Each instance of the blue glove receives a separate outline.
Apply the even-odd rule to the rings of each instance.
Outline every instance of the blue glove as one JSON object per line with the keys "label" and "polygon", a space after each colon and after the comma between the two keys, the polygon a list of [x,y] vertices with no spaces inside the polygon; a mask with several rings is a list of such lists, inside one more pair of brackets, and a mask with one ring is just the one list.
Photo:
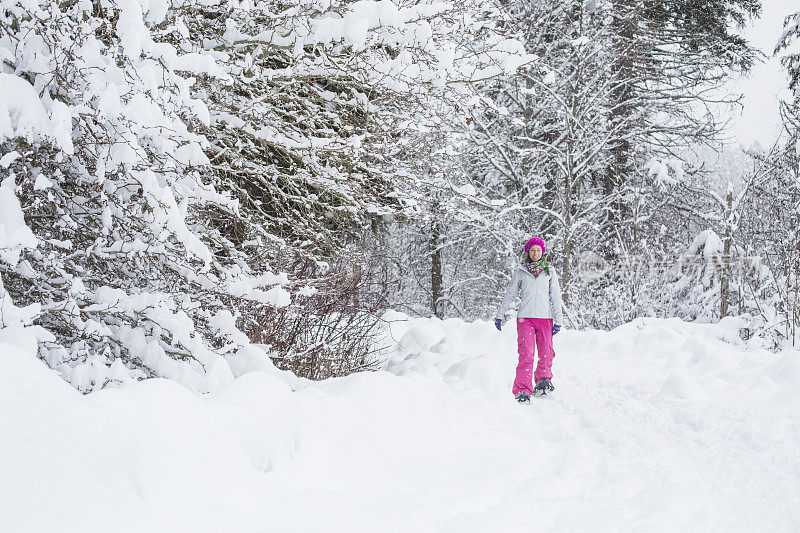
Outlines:
{"label": "blue glove", "polygon": [[496,319],[495,322],[495,326],[498,331],[501,331],[502,325],[502,320],[500,319]]}
{"label": "blue glove", "polygon": [[552,329],[552,335],[553,335],[557,334],[560,330],[561,329],[561,325],[554,325]]}

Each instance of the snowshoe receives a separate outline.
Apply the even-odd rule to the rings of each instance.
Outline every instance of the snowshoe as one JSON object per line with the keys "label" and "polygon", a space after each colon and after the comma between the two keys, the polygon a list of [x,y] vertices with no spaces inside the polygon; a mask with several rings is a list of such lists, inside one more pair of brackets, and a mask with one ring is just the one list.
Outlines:
{"label": "snowshoe", "polygon": [[519,393],[514,396],[518,403],[522,404],[526,403],[530,403],[530,395],[524,392]]}
{"label": "snowshoe", "polygon": [[554,387],[552,383],[549,379],[543,378],[537,382],[534,388],[534,392],[539,391],[543,395],[547,395],[547,391],[554,391]]}

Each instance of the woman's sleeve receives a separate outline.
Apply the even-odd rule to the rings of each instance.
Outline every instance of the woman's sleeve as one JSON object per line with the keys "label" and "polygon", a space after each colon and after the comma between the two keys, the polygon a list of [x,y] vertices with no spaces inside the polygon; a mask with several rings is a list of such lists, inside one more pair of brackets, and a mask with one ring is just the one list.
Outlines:
{"label": "woman's sleeve", "polygon": [[518,295],[520,286],[520,279],[517,268],[515,269],[501,302],[496,314],[495,319],[502,319],[505,313],[513,301]]}
{"label": "woman's sleeve", "polygon": [[557,274],[553,270],[550,280],[550,298],[551,308],[553,315],[553,324],[562,325],[563,323],[561,290]]}

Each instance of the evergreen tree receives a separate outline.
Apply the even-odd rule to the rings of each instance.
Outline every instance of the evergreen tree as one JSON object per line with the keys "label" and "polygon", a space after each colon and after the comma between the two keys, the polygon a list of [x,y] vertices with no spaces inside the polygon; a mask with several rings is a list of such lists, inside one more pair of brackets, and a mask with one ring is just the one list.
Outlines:
{"label": "evergreen tree", "polygon": [[774,53],[782,55],[781,62],[786,70],[789,81],[788,85],[793,94],[790,100],[782,103],[781,110],[784,123],[790,135],[792,142],[797,143],[800,139],[800,50],[797,50],[797,44],[800,40],[800,11],[788,16],[784,22],[783,32],[776,46]]}
{"label": "evergreen tree", "polygon": [[[716,122],[717,105],[735,103],[712,95],[732,74],[749,70],[757,53],[735,30],[742,27],[748,19],[759,16],[761,8],[759,0],[736,0],[684,1],[650,0],[643,2],[631,0],[612,0],[610,8],[611,21],[608,36],[611,42],[613,89],[608,105],[611,126],[621,126],[622,135],[615,136],[611,149],[611,160],[605,180],[605,192],[623,191],[641,181],[641,171],[649,158],[678,156],[682,149],[693,144],[708,142],[716,138],[722,129]],[[607,222],[606,230],[630,218],[631,204],[618,194],[619,200]]]}

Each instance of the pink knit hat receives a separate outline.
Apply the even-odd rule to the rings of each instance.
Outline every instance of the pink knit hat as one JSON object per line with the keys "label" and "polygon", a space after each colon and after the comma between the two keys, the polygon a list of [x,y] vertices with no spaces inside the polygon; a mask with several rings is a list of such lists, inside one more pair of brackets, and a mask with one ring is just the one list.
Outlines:
{"label": "pink knit hat", "polygon": [[524,246],[524,250],[527,255],[533,245],[539,245],[542,250],[542,254],[544,254],[546,250],[544,241],[538,237],[534,237],[528,240]]}

